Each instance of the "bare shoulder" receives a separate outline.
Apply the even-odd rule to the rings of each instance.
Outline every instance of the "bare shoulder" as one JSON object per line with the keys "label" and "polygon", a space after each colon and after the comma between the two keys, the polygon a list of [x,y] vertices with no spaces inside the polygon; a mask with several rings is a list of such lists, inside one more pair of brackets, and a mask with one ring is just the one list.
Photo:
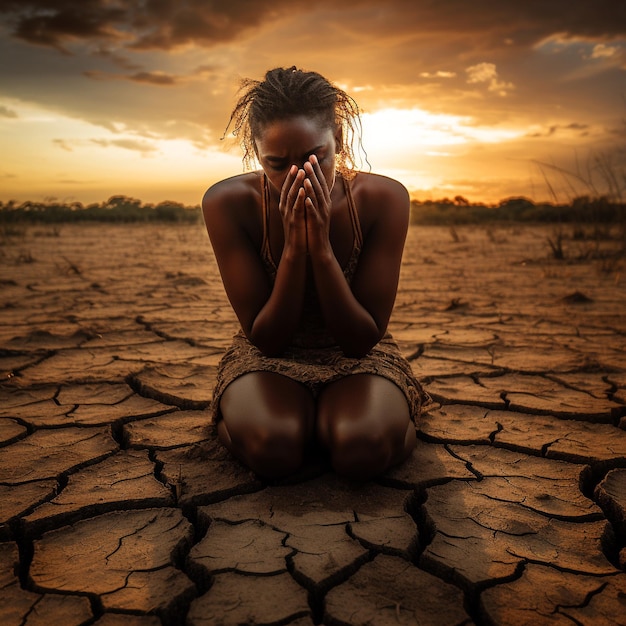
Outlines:
{"label": "bare shoulder", "polygon": [[353,193],[363,229],[367,229],[372,225],[381,221],[405,223],[408,219],[410,208],[410,200],[408,192],[405,186],[397,180],[377,174],[359,172],[352,182]]}
{"label": "bare shoulder", "polygon": [[383,175],[365,172],[358,172],[354,180],[356,187],[362,187],[369,194],[371,193],[383,195],[396,196],[408,199],[408,193],[404,185],[397,180]]}
{"label": "bare shoulder", "polygon": [[204,212],[218,211],[225,207],[235,210],[239,206],[248,204],[256,198],[258,201],[259,189],[258,174],[254,172],[234,176],[220,181],[212,185],[205,193],[203,197],[202,206]]}
{"label": "bare shoulder", "polygon": [[208,232],[212,239],[217,235],[224,237],[233,235],[237,232],[245,232],[253,241],[257,241],[261,227],[260,210],[261,194],[258,171],[235,176],[216,183],[205,192],[202,202],[202,210],[205,224]]}

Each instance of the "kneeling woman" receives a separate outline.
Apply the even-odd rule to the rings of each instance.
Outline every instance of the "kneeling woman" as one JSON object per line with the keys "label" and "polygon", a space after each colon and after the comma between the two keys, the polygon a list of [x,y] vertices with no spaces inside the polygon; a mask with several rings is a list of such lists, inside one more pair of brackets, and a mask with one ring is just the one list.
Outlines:
{"label": "kneeling woman", "polygon": [[272,479],[292,474],[303,464],[307,451],[319,445],[327,451],[336,473],[363,480],[379,474],[408,457],[416,443],[415,424],[424,394],[387,329],[397,290],[402,253],[408,226],[409,200],[406,189],[398,182],[382,176],[355,171],[352,143],[360,128],[359,109],[349,95],[315,72],[279,68],[268,72],[263,81],[246,81],[229,123],[241,141],[247,165],[257,158],[261,168],[214,184],[203,197],[203,214],[227,295],[242,326],[220,363],[212,407],[220,441],[238,458],[260,475]]}

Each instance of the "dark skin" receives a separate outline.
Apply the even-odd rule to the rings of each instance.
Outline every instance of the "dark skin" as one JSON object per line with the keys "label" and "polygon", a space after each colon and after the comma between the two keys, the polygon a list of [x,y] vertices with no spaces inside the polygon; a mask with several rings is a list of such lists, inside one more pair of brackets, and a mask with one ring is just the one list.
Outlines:
{"label": "dark skin", "polygon": [[[365,355],[384,336],[396,295],[402,253],[408,225],[409,202],[407,192],[400,183],[381,176],[359,173],[351,183],[365,242],[352,283],[348,285],[342,270],[353,249],[353,232],[343,185],[335,183],[335,156],[341,145],[341,133],[316,118],[298,116],[269,123],[255,140],[258,159],[270,185],[270,250],[278,268],[274,284],[269,280],[260,257],[262,238],[262,202],[258,172],[240,175],[212,186],[203,198],[203,214],[227,294],[247,338],[267,356],[279,356],[290,343],[302,311],[307,273],[312,274],[326,325],[345,355],[356,359]],[[270,479],[291,474],[302,465],[307,447],[314,439],[328,450],[334,468],[340,474],[359,479],[369,479],[406,458],[415,446],[415,431],[404,394],[389,379],[369,374],[352,375],[328,385],[315,401],[306,387],[273,372],[256,372],[243,375],[228,386],[221,399],[218,435],[224,445],[257,473]]]}

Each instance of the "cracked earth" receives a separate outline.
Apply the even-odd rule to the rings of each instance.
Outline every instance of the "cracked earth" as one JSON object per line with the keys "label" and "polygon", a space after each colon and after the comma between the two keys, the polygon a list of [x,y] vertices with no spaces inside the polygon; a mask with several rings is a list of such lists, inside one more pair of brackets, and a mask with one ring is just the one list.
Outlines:
{"label": "cracked earth", "polygon": [[55,229],[42,226],[5,234],[0,253],[0,622],[4,625],[192,626],[249,624],[334,625],[626,625],[626,278],[619,264],[600,260],[550,261],[546,228],[519,226],[492,228],[411,228],[391,328],[433,401],[417,425],[419,444],[410,460],[373,482],[357,484],[339,480],[321,463],[282,483],[265,484],[230,457],[209,434],[207,415],[217,363],[236,327],[202,226],[64,225]]}

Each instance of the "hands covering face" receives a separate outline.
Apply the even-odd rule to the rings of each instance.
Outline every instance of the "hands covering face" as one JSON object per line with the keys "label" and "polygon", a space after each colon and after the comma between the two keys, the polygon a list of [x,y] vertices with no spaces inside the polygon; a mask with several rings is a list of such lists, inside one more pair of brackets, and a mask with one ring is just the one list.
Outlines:
{"label": "hands covering face", "polygon": [[330,247],[329,236],[331,197],[327,182],[316,155],[311,155],[300,170],[294,164],[290,169],[281,189],[279,208],[282,217],[285,236],[285,247],[291,247],[295,253],[307,253],[311,255],[325,251]]}

